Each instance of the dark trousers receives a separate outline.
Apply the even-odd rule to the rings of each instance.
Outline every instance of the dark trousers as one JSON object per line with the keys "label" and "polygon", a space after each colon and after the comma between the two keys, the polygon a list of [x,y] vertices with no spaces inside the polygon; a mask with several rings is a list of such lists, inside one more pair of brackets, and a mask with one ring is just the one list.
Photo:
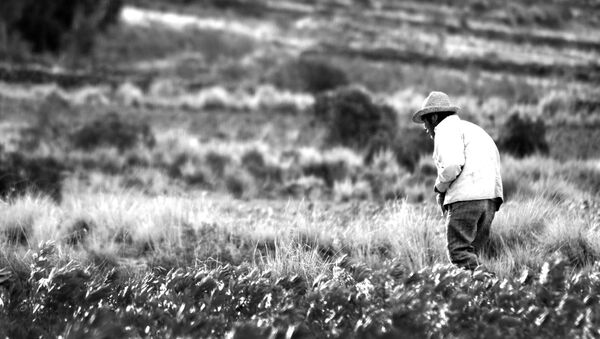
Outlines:
{"label": "dark trousers", "polygon": [[470,270],[474,270],[479,265],[478,254],[488,240],[492,221],[494,217],[497,205],[493,199],[479,200],[455,202],[448,205],[447,222],[447,241],[448,255],[451,262],[457,266]]}

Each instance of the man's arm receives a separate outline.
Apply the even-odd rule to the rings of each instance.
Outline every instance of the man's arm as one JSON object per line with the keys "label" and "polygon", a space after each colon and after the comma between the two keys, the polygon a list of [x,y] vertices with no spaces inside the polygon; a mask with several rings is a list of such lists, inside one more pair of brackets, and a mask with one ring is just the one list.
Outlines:
{"label": "man's arm", "polygon": [[439,131],[436,135],[434,142],[434,159],[438,174],[435,184],[434,191],[438,193],[445,193],[454,180],[459,176],[465,163],[464,145],[462,135],[459,130],[448,130],[444,131]]}

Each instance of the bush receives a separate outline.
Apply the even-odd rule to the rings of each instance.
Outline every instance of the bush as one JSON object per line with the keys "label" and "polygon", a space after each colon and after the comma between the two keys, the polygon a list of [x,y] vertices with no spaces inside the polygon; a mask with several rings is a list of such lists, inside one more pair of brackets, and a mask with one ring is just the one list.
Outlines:
{"label": "bush", "polygon": [[8,31],[17,33],[25,40],[29,42],[34,52],[50,52],[57,53],[69,45],[84,53],[89,53],[93,46],[95,35],[104,30],[110,25],[117,22],[123,2],[122,0],[3,0],[0,4],[0,21],[4,22]]}
{"label": "bush", "polygon": [[341,145],[357,149],[366,149],[371,144],[375,143],[384,148],[394,139],[397,127],[397,115],[391,107],[374,103],[367,92],[359,88],[347,87],[331,93],[323,94],[317,97],[314,106],[314,112],[316,117],[327,125],[327,143],[334,145]]}
{"label": "bush", "polygon": [[226,168],[232,161],[232,160],[229,154],[222,153],[215,151],[208,151],[205,155],[204,160],[205,158],[206,163],[212,172],[216,177],[221,178],[225,175]]}
{"label": "bush", "polygon": [[116,113],[110,113],[82,126],[70,135],[71,142],[77,148],[88,150],[102,146],[115,147],[122,151],[136,146],[140,144],[150,147],[155,146],[155,139],[148,124],[144,123],[123,122]]}
{"label": "bush", "polygon": [[19,153],[6,153],[0,155],[0,194],[5,198],[10,198],[32,192],[47,194],[56,201],[60,201],[63,176],[62,173],[65,169],[64,165],[53,158],[28,158]]}
{"label": "bush", "polygon": [[422,156],[432,156],[434,142],[421,128],[404,128],[397,131],[392,148],[397,158],[398,163],[410,170],[413,171]]}
{"label": "bush", "polygon": [[527,117],[521,118],[517,112],[512,114],[500,128],[497,144],[500,150],[510,153],[518,157],[523,157],[538,152],[543,154],[547,154],[549,150],[545,137],[546,128],[543,121],[536,119],[535,121]]}
{"label": "bush", "polygon": [[278,167],[267,163],[262,153],[256,149],[251,149],[244,153],[241,159],[242,166],[260,182],[267,186],[274,183],[281,183],[283,180],[283,171]]}
{"label": "bush", "polygon": [[252,177],[247,171],[240,169],[230,169],[225,175],[225,186],[228,192],[238,199],[251,196],[255,194],[254,185],[255,185],[254,181]]}
{"label": "bush", "polygon": [[288,62],[275,71],[271,76],[271,80],[276,86],[290,90],[314,93],[318,93],[335,89],[339,87],[348,85],[349,81],[344,71],[324,60],[301,58],[300,59]]}

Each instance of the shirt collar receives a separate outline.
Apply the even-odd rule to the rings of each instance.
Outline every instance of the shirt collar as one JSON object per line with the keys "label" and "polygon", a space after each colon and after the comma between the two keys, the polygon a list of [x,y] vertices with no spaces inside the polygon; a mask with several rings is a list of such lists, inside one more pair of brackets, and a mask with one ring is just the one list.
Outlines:
{"label": "shirt collar", "polygon": [[439,131],[438,130],[438,128],[447,128],[443,126],[454,124],[453,123],[455,122],[460,120],[460,119],[457,114],[453,114],[453,115],[448,116],[437,125],[434,129],[435,132]]}

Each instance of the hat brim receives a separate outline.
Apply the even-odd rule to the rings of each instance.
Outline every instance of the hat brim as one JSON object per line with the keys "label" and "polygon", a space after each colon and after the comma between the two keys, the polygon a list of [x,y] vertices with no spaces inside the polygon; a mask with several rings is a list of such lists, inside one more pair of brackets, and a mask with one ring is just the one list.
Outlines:
{"label": "hat brim", "polygon": [[455,113],[459,112],[460,108],[456,106],[432,106],[425,108],[418,111],[413,114],[412,121],[416,123],[423,123],[422,117],[425,115],[434,113],[443,112],[451,112]]}

